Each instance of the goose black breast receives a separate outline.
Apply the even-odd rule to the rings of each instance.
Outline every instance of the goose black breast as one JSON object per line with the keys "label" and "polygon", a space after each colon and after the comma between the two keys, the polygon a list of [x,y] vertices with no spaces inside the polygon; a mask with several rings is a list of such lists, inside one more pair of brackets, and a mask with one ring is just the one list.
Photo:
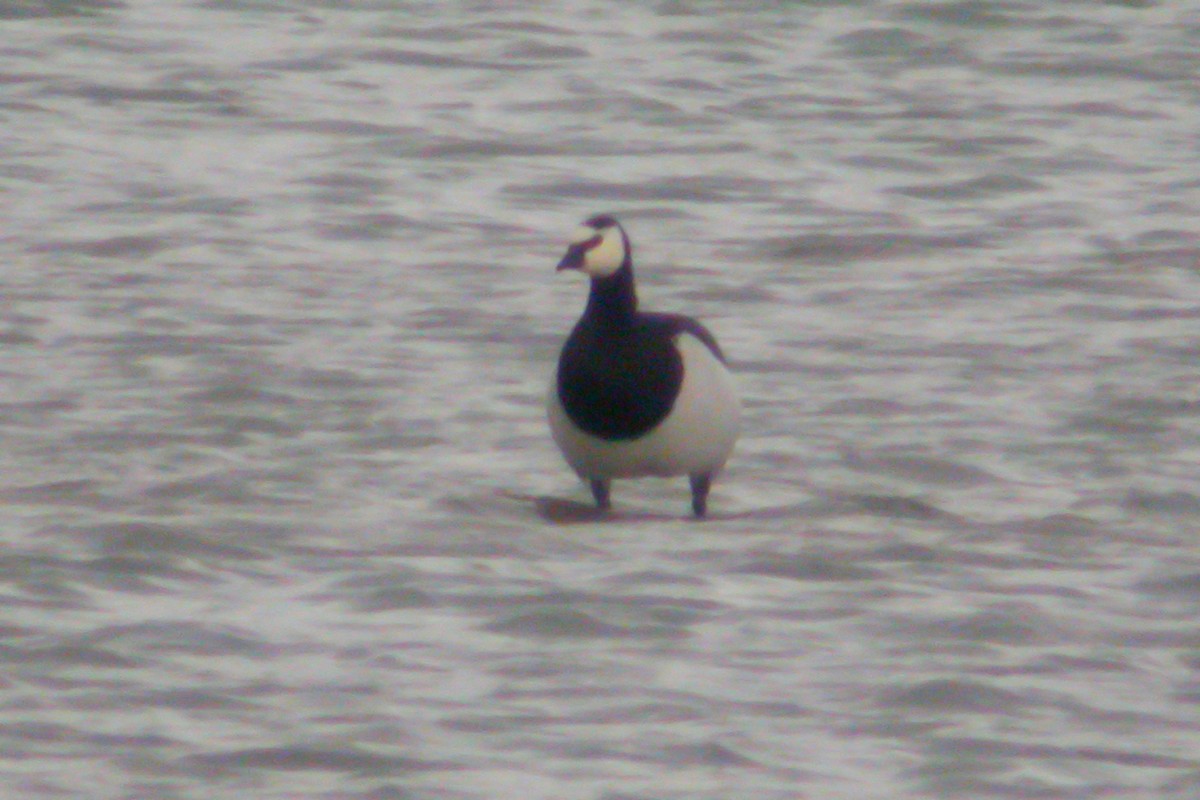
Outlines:
{"label": "goose black breast", "polygon": [[703,342],[719,359],[723,359],[713,335],[697,321],[685,316],[670,314],[637,314],[625,324],[616,326],[600,324],[586,317],[577,324],[564,346],[558,365],[557,392],[566,414],[582,431],[605,440],[634,439],[651,431],[668,416],[679,393],[684,374],[683,361],[674,341],[680,333],[690,333]]}

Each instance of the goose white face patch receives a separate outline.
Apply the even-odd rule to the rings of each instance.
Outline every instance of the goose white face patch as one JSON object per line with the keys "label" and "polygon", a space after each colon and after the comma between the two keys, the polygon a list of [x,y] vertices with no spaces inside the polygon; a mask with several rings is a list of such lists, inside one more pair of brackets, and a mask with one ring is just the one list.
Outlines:
{"label": "goose white face patch", "polygon": [[593,277],[602,278],[613,274],[620,268],[626,256],[624,239],[620,228],[615,225],[597,230],[589,226],[580,226],[572,243],[581,243],[599,236],[599,241],[587,249],[584,255],[582,271]]}
{"label": "goose white face patch", "polygon": [[568,242],[572,245],[579,244],[586,242],[594,237],[598,234],[598,230],[586,225],[579,225]]}

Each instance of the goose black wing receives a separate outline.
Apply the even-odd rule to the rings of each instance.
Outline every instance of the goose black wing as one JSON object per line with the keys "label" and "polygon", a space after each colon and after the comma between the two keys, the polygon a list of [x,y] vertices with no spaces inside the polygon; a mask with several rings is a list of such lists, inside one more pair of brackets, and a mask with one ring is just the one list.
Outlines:
{"label": "goose black wing", "polygon": [[669,336],[673,338],[681,333],[691,334],[701,341],[723,364],[726,360],[714,335],[701,323],[695,319],[684,315],[660,313],[648,313],[641,315],[649,324],[661,327],[669,332]]}

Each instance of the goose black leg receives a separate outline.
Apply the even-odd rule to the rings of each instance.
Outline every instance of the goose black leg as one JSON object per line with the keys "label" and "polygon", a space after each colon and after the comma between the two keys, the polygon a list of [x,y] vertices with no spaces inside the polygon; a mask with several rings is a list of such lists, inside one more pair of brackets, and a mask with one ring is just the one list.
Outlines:
{"label": "goose black leg", "polygon": [[590,482],[590,487],[596,503],[599,509],[603,510],[607,510],[611,507],[610,498],[610,481],[602,479],[592,479]]}
{"label": "goose black leg", "polygon": [[692,495],[692,506],[694,513],[697,518],[702,518],[706,515],[707,503],[707,497],[710,489],[712,476],[710,472],[701,474],[693,474],[689,476]]}

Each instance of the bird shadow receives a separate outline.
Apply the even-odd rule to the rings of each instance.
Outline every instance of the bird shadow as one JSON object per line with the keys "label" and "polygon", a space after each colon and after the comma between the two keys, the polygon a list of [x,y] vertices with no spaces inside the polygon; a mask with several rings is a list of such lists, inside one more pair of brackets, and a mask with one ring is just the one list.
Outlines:
{"label": "bird shadow", "polygon": [[693,522],[751,520],[762,521],[802,516],[810,508],[808,503],[799,503],[728,513],[711,513],[703,518],[627,508],[617,509],[601,509],[592,504],[564,498],[545,495],[535,495],[502,490],[497,493],[506,499],[532,505],[536,515],[544,521],[557,525],[573,525],[609,522],[648,522],[689,521]]}

